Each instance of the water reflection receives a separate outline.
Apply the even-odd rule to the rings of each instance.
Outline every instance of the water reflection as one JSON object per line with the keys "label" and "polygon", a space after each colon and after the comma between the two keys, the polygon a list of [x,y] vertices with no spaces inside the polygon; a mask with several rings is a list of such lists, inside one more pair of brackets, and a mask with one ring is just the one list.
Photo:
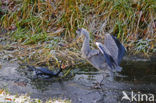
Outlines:
{"label": "water reflection", "polygon": [[132,61],[123,61],[121,65],[123,67],[123,71],[120,73],[126,77],[124,78],[117,77],[116,79],[119,80],[125,81],[129,81],[137,83],[137,82],[148,83],[156,83],[156,62],[152,61],[145,61],[147,62],[143,61],[134,62]]}

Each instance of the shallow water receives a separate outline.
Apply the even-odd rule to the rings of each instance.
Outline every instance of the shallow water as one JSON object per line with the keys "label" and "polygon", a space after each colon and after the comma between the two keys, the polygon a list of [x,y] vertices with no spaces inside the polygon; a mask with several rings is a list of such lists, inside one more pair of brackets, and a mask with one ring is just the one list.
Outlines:
{"label": "shallow water", "polygon": [[[103,78],[103,74],[99,73],[96,69],[89,65],[78,68],[75,68],[74,72],[74,76],[69,79],[61,80],[56,79],[58,78],[44,79],[40,79],[42,78],[37,79],[33,78],[33,73],[29,71],[25,68],[20,68],[20,66],[16,63],[12,63],[0,60],[1,67],[0,70],[0,88],[4,88],[8,90],[10,92],[14,94],[18,93],[21,94],[26,93],[30,94],[31,97],[35,98],[39,98],[43,100],[45,100],[49,98],[59,97],[60,98],[68,98],[72,100],[72,103],[114,103],[121,102],[121,99],[123,95],[122,91],[123,92],[124,91],[129,95],[131,95],[132,91],[137,94],[146,93],[150,93],[154,94],[156,99],[156,61],[142,60],[141,61],[136,59],[135,61],[128,60],[124,59],[126,60],[121,63],[122,68],[123,66],[123,70],[119,75],[121,76],[116,76],[113,81],[109,81],[109,77],[105,77],[102,83],[103,84],[100,89],[93,88],[93,83],[97,82],[96,81],[100,82]],[[130,101],[126,100],[122,101],[123,103],[127,103]]]}

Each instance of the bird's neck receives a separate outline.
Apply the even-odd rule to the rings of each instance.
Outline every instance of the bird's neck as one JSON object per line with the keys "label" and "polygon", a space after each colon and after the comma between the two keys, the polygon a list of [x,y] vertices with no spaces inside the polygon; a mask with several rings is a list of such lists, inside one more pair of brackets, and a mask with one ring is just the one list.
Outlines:
{"label": "bird's neck", "polygon": [[86,37],[85,36],[81,50],[82,54],[82,56],[86,57],[88,54],[90,50],[90,45],[89,44],[90,38]]}

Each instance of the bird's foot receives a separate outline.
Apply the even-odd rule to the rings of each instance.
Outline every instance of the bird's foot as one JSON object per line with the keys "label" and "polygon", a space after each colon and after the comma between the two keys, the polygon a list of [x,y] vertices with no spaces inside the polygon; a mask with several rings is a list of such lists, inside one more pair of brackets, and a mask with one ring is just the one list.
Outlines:
{"label": "bird's foot", "polygon": [[93,89],[102,89],[102,85],[105,85],[103,83],[96,81],[98,82],[93,82],[93,86],[90,87]]}

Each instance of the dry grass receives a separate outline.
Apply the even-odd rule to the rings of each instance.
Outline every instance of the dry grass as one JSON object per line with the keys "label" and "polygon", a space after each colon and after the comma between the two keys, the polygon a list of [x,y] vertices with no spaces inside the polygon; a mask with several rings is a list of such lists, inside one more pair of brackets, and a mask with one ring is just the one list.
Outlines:
{"label": "dry grass", "polygon": [[[106,32],[116,35],[125,46],[129,52],[134,53],[143,53],[147,55],[154,53],[156,50],[155,44],[156,42],[156,0],[51,0],[23,0],[25,1],[19,0],[13,0],[8,7],[7,12],[5,12],[1,18],[0,25],[9,31],[8,33],[14,40],[24,44],[42,44],[42,46],[47,48],[42,48],[44,52],[43,51],[45,57],[42,61],[46,60],[52,57],[56,60],[56,55],[49,54],[54,51],[58,53],[62,51],[66,51],[72,62],[73,58],[71,55],[75,55],[74,58],[79,56],[80,44],[76,43],[77,42],[72,39],[76,36],[75,32],[77,28],[82,27],[86,28],[90,31],[93,43],[99,37],[103,37]],[[37,56],[35,56],[41,58],[43,57]],[[61,44],[62,46],[58,46]]]}

